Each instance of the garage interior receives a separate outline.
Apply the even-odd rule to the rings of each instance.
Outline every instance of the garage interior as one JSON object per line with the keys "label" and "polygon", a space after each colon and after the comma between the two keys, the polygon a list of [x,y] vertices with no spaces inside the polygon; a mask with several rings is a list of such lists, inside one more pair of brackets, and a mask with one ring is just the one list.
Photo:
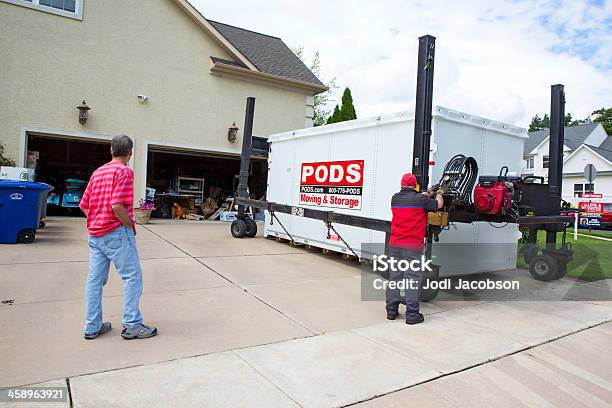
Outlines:
{"label": "garage interior", "polygon": [[[214,218],[210,218],[219,208],[230,212],[236,210],[231,202],[238,184],[238,176],[240,169],[240,157],[236,155],[225,155],[213,152],[191,151],[150,145],[147,154],[147,164],[146,187],[155,189],[155,194],[151,198],[156,208],[150,217],[171,218],[178,218],[175,209],[175,202],[188,214],[195,214],[210,219],[219,219],[219,213]],[[63,195],[70,187],[75,196],[79,197],[94,170],[109,161],[110,142],[105,140],[82,139],[55,135],[27,134],[27,167],[36,168],[36,180],[54,186],[54,193],[58,198],[58,205],[48,204],[48,215],[67,215],[82,216],[77,203],[72,206],[61,205]],[[258,155],[252,157],[249,179],[249,190],[253,198],[264,198],[267,184],[267,158],[261,153],[266,150],[260,149]],[[67,180],[82,180],[82,187],[65,184]]]}
{"label": "garage interior", "polygon": [[[66,189],[66,179],[74,179],[88,181],[94,170],[105,163],[109,161],[110,142],[103,140],[89,140],[47,135],[28,134],[27,143],[28,154],[27,161],[27,167],[36,169],[36,180],[52,185],[55,189],[54,194],[62,194]],[[48,215],[82,215],[77,207],[63,207],[59,205],[47,205]]]}
{"label": "garage interior", "polygon": [[[154,201],[156,209],[151,217],[175,218],[176,204],[188,211],[207,218],[214,214],[217,209],[221,207],[230,212],[235,210],[230,202],[235,193],[238,183],[238,177],[240,169],[240,160],[239,156],[193,151],[170,149],[160,146],[149,146],[147,157],[147,187],[155,189],[155,197]],[[252,197],[261,198],[265,195],[267,180],[267,162],[265,157],[254,157],[249,172],[249,190]]]}

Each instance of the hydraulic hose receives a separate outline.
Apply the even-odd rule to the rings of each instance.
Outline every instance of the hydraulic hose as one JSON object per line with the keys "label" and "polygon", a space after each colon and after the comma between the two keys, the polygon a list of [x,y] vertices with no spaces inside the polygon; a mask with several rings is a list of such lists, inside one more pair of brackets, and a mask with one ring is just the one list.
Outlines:
{"label": "hydraulic hose", "polygon": [[446,165],[443,171],[443,174],[436,188],[441,188],[448,194],[454,195],[453,204],[468,205],[472,203],[472,192],[478,177],[478,165],[476,161],[473,157],[467,157],[459,153],[451,159]]}

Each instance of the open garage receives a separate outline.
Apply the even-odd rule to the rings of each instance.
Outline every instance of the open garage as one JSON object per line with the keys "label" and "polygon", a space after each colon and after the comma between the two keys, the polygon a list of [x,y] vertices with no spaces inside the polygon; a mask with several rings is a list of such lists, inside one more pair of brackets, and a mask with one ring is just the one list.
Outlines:
{"label": "open garage", "polygon": [[52,193],[49,201],[48,214],[81,214],[78,210],[78,203],[88,180],[95,169],[109,161],[110,156],[109,151],[111,141],[103,139],[89,139],[64,136],[40,134],[27,134],[27,161],[28,167],[36,167],[36,180],[52,185],[56,189]]}
{"label": "open garage", "polygon": [[[147,162],[146,187],[155,189],[155,205],[157,209],[153,214],[154,217],[169,218],[173,215],[171,209],[176,208],[175,203],[184,208],[189,212],[206,216],[211,216],[211,209],[215,210],[225,204],[229,198],[234,196],[238,183],[238,177],[240,170],[240,156],[210,152],[171,148],[155,145],[148,145]],[[267,179],[267,162],[265,157],[253,157],[249,171],[249,190],[252,197],[260,198],[265,195]]]}

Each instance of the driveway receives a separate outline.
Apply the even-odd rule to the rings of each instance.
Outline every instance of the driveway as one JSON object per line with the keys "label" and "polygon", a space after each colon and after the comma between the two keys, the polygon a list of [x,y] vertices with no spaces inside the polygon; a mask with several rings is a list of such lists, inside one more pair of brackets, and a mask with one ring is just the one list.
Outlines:
{"label": "driveway", "polygon": [[[142,310],[146,323],[157,326],[161,332],[154,340],[126,342],[119,336],[122,311],[122,284],[114,270],[105,289],[104,316],[113,323],[114,331],[93,341],[83,341],[84,286],[87,269],[87,235],[82,218],[50,218],[33,245],[0,245],[0,387],[36,384],[58,379],[51,384],[69,384],[73,406],[292,406],[325,407],[360,403],[380,406],[405,405],[407,401],[424,401],[424,406],[475,406],[485,378],[486,392],[509,402],[505,405],[556,403],[560,397],[552,387],[560,387],[576,401],[588,406],[612,404],[612,361],[607,350],[612,341],[612,304],[601,294],[610,294],[610,280],[581,285],[567,279],[547,284],[532,281],[524,270],[506,272],[532,283],[534,290],[576,301],[536,301],[530,300],[495,302],[435,301],[423,305],[427,323],[411,328],[399,321],[386,322],[382,303],[360,301],[360,269],[355,262],[260,237],[240,240],[231,238],[228,223],[160,220],[139,228],[137,237],[145,281]],[[495,387],[507,392],[510,384],[514,390],[508,400]]]}

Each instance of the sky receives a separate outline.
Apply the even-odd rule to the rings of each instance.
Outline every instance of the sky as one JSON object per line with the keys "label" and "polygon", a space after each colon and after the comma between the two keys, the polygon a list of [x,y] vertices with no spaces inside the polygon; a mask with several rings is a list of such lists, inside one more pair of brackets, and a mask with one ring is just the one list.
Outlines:
{"label": "sky", "polygon": [[333,96],[334,104],[339,102],[342,90],[347,86],[351,89],[358,117],[366,117],[414,108],[418,37],[427,33],[436,37],[436,52],[433,99],[435,104],[527,128],[532,115],[550,112],[550,85],[560,83],[565,85],[567,111],[575,118],[586,118],[595,109],[612,106],[612,0],[557,0],[553,1],[523,0],[506,1],[496,0],[434,1],[383,0],[283,1],[277,0],[255,1],[235,0],[229,1],[189,0],[206,18],[279,37],[290,47],[304,46],[306,60],[310,61],[315,50],[319,51],[322,65],[321,80],[326,82],[335,77],[339,89]]}

